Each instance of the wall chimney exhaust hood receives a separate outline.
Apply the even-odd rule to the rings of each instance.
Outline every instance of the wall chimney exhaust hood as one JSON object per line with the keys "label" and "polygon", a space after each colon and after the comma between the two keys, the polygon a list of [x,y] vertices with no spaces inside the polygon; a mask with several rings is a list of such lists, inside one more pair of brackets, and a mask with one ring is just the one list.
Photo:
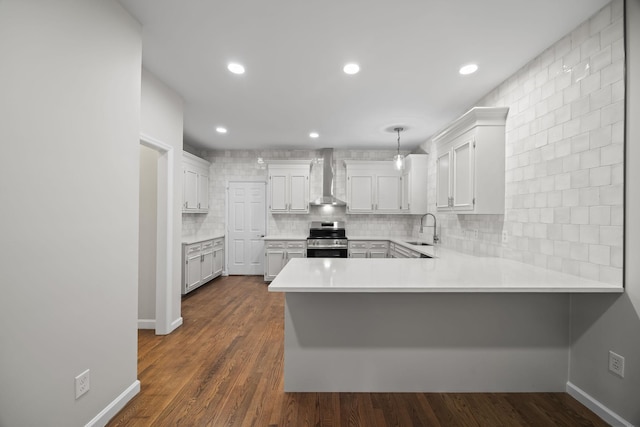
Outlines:
{"label": "wall chimney exhaust hood", "polygon": [[312,206],[346,206],[345,202],[336,198],[334,195],[334,173],[333,148],[326,148],[322,149],[323,165],[323,188],[322,186],[323,195],[309,204]]}

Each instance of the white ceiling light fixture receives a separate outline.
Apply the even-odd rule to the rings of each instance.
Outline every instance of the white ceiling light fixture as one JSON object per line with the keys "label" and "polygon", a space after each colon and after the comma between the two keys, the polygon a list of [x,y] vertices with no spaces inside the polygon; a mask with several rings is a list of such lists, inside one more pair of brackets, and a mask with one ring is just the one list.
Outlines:
{"label": "white ceiling light fixture", "polygon": [[343,68],[343,70],[346,74],[351,75],[357,74],[360,70],[360,68],[358,64],[354,63],[347,63]]}
{"label": "white ceiling light fixture", "polygon": [[236,63],[229,63],[227,67],[229,71],[235,74],[240,75],[245,73],[245,69],[243,65]]}
{"label": "white ceiling light fixture", "polygon": [[478,69],[478,65],[476,64],[472,63],[463,66],[459,69],[459,73],[462,75],[467,75],[475,73]]}
{"label": "white ceiling light fixture", "polygon": [[216,127],[216,132],[223,134],[226,134],[227,133],[227,129],[224,127],[218,126],[220,127]]}
{"label": "white ceiling light fixture", "polygon": [[398,133],[397,134],[397,154],[393,156],[393,161],[394,165],[397,170],[402,170],[404,169],[405,157],[401,154],[400,153],[400,132],[404,130],[404,128],[402,127],[395,127],[393,130]]}
{"label": "white ceiling light fixture", "polygon": [[309,137],[314,139],[319,137],[319,133],[315,132],[311,132],[310,134],[309,132]]}

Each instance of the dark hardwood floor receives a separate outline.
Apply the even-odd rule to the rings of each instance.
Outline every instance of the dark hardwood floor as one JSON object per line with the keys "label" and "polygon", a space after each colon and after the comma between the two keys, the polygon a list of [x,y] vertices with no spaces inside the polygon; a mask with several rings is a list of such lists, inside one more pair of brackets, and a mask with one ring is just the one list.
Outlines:
{"label": "dark hardwood floor", "polygon": [[443,426],[607,426],[605,422],[565,393],[283,393],[283,293],[267,293],[267,286],[260,277],[231,276],[217,279],[184,297],[182,304],[183,325],[169,336],[155,336],[152,331],[139,331],[138,377],[142,384],[141,391],[107,426],[320,426],[335,427],[358,426]]}

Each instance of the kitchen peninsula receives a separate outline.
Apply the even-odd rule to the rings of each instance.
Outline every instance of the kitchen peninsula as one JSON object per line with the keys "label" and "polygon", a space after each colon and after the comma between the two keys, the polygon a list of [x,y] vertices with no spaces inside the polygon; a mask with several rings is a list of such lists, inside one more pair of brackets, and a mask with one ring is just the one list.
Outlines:
{"label": "kitchen peninsula", "polygon": [[269,286],[271,292],[285,292],[285,392],[541,392],[564,391],[568,377],[569,325],[569,294],[581,292],[598,293],[623,293],[622,286],[591,281],[501,258],[476,257],[437,247],[414,247],[435,258],[423,259],[292,259]]}

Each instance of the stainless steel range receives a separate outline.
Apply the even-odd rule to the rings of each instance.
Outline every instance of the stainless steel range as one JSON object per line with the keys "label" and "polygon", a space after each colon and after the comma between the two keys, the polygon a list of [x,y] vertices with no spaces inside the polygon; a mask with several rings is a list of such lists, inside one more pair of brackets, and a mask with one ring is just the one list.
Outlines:
{"label": "stainless steel range", "polygon": [[327,222],[319,221],[312,221],[310,227],[310,232],[307,241],[307,258],[347,258],[348,248],[344,221],[331,221]]}

